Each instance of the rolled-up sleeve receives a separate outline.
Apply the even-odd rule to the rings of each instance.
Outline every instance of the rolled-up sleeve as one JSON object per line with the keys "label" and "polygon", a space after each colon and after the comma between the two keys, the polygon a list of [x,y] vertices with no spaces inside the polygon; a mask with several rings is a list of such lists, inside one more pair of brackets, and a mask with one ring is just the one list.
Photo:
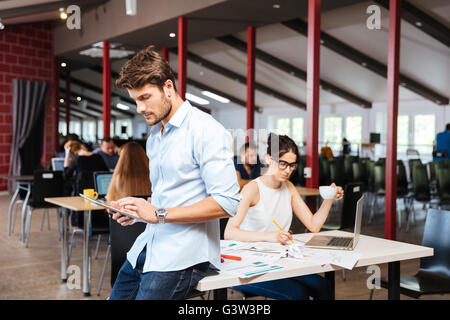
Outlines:
{"label": "rolled-up sleeve", "polygon": [[207,130],[202,130],[196,142],[196,158],[198,159],[200,168],[200,174],[205,184],[207,193],[232,217],[236,214],[241,195],[239,193],[239,186],[233,161],[232,142],[231,134],[227,131],[219,124],[217,124]]}

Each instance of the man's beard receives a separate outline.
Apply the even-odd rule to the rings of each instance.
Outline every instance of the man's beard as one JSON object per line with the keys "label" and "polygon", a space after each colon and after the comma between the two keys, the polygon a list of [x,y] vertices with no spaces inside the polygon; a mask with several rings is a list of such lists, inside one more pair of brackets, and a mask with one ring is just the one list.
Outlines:
{"label": "man's beard", "polygon": [[171,103],[168,100],[164,95],[161,100],[163,106],[161,111],[162,111],[161,115],[154,120],[149,122],[149,120],[147,120],[147,124],[150,126],[152,126],[160,122],[168,116],[171,111],[172,107]]}

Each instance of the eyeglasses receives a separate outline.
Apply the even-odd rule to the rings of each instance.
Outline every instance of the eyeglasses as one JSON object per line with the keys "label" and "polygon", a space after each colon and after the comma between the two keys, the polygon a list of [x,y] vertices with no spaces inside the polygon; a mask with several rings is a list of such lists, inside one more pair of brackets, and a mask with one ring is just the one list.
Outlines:
{"label": "eyeglasses", "polygon": [[281,160],[277,160],[273,158],[270,159],[275,160],[273,161],[277,162],[278,166],[281,170],[284,170],[289,167],[290,170],[293,170],[297,169],[298,165],[299,164],[295,162],[293,163],[289,163],[285,161]]}

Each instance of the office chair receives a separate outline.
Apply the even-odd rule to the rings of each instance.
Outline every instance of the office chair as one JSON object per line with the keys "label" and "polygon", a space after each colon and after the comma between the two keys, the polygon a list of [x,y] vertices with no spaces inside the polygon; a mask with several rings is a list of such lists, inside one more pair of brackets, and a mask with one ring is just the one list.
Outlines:
{"label": "office chair", "polygon": [[[434,255],[430,257],[420,258],[420,268],[417,274],[413,276],[408,276],[400,277],[400,293],[417,299],[421,296],[427,294],[443,294],[450,293],[450,234],[448,231],[450,227],[450,211],[439,210],[435,209],[429,209],[427,214],[422,242],[422,246],[430,247],[434,249]],[[387,279],[382,277],[381,284],[382,288],[387,288]],[[370,290],[369,300],[372,300],[374,289]]]}
{"label": "office chair", "polygon": [[52,208],[59,209],[59,207],[45,201],[44,198],[49,197],[56,197],[63,196],[63,183],[62,172],[58,171],[49,171],[37,170],[33,172],[34,178],[31,195],[31,200],[27,205],[25,223],[26,224],[25,231],[25,246],[28,247],[32,212],[37,209],[44,209],[41,225],[41,232],[43,227],[45,216],[47,216],[48,227],[50,230],[50,223],[48,209]]}
{"label": "office chair", "polygon": [[430,187],[426,170],[426,167],[420,162],[416,162],[412,169],[413,195],[410,199],[409,210],[409,214],[406,228],[406,232],[408,232],[410,224],[415,222],[415,212],[414,203],[417,202],[424,204],[425,207],[430,205],[431,198],[430,193]]}

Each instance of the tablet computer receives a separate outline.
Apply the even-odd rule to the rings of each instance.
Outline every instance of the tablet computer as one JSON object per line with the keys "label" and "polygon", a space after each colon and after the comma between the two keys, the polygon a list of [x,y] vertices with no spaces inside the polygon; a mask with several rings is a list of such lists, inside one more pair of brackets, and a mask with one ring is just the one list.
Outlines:
{"label": "tablet computer", "polygon": [[95,199],[89,197],[85,195],[80,193],[79,196],[87,200],[96,205],[98,205],[110,210],[116,212],[120,213],[122,215],[127,216],[136,220],[140,222],[147,223],[148,223],[137,216],[132,214],[113,207],[109,205],[106,204],[103,200]]}

